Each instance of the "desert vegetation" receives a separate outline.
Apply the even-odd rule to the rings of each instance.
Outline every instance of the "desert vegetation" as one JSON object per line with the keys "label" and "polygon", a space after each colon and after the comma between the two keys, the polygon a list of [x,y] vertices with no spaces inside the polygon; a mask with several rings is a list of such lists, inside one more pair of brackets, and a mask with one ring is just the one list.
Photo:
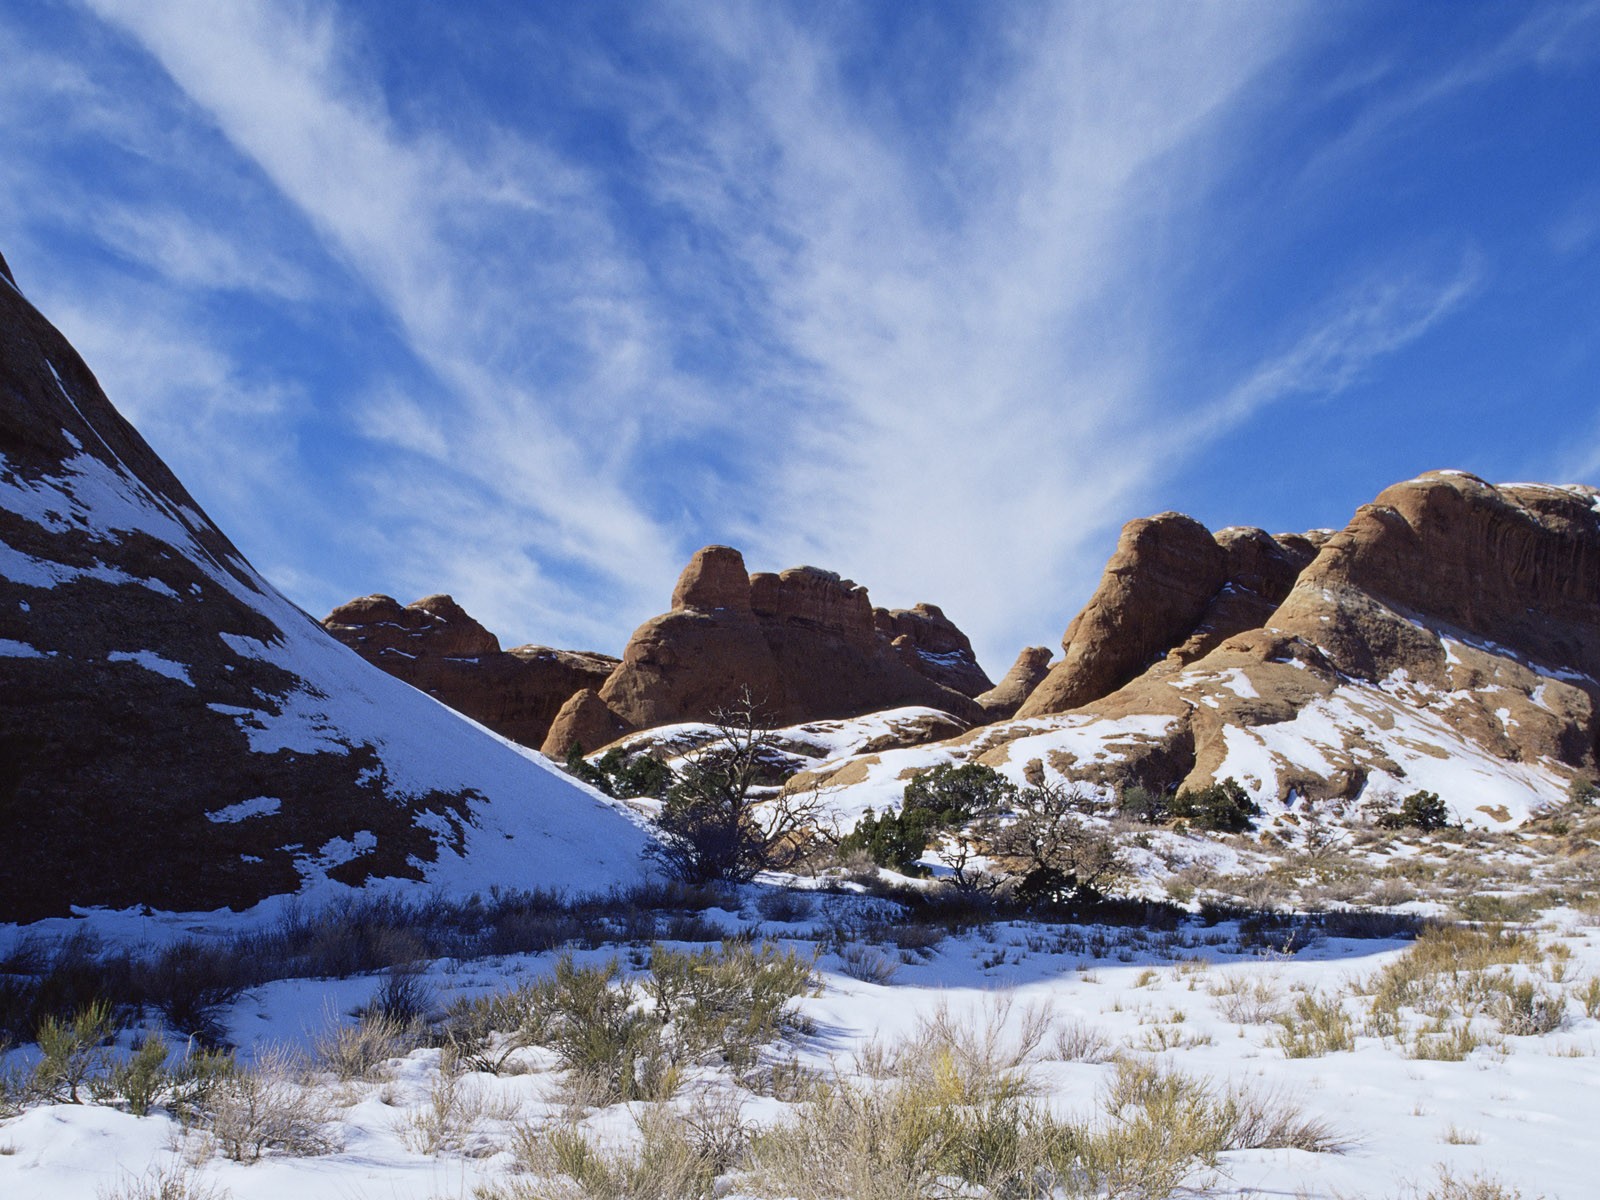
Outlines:
{"label": "desert vegetation", "polygon": [[[1577,1071],[1600,1032],[1600,903],[1594,890],[1596,805],[1581,793],[1507,835],[1382,819],[1404,802],[1336,823],[1307,806],[1294,823],[1234,831],[1198,811],[1244,811],[1226,786],[1181,814],[1113,802],[1103,790],[1045,779],[1019,787],[989,769],[959,768],[907,778],[901,807],[843,838],[821,830],[787,874],[673,869],[667,881],[587,899],[507,890],[465,901],[368,896],[321,908],[294,906],[251,928],[179,934],[144,947],[92,935],[13,937],[0,960],[0,1146],[36,1112],[79,1106],[165,1124],[173,1151],[152,1161],[126,1163],[97,1193],[119,1200],[217,1200],[251,1163],[345,1162],[353,1145],[387,1141],[400,1161],[453,1164],[463,1182],[447,1195],[499,1200],[738,1196],[811,1198],[1236,1196],[1271,1153],[1294,1152],[1309,1195],[1455,1200],[1526,1196],[1481,1158],[1504,1140],[1491,1123],[1421,1087],[1408,1113],[1442,1157],[1431,1173],[1392,1171],[1381,1191],[1344,1188],[1346,1150],[1397,1135],[1340,1110],[1349,1080],[1365,1072],[1435,1072],[1441,1097],[1486,1086],[1478,1067],[1512,1058]],[[777,791],[771,776],[707,755],[701,798],[742,792],[750,819]],[[301,1030],[281,1039],[247,1035],[249,1013],[287,1003],[303,1014]],[[693,774],[680,765],[632,773],[668,794]]]}

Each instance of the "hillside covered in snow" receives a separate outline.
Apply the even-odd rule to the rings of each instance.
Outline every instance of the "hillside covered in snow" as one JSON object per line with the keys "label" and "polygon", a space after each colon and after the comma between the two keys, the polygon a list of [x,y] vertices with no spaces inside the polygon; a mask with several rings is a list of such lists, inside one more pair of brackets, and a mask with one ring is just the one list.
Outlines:
{"label": "hillside covered in snow", "polygon": [[477,891],[490,883],[590,890],[637,879],[648,836],[626,811],[566,778],[538,754],[500,738],[360,660],[259,576],[102,392],[88,367],[0,268],[0,759],[0,818],[8,849],[0,861],[0,920],[28,920],[90,906],[202,909],[249,906],[269,896],[393,880]]}

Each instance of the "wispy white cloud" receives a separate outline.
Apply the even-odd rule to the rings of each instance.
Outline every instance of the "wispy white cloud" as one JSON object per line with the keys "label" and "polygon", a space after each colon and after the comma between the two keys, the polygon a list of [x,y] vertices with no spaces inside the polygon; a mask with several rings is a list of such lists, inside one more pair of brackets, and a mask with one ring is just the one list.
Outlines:
{"label": "wispy white cloud", "polygon": [[832,30],[799,25],[773,5],[682,9],[706,75],[731,101],[710,111],[678,106],[671,94],[652,95],[637,129],[660,173],[655,184],[729,239],[784,356],[770,363],[761,400],[781,407],[764,485],[772,495],[735,534],[770,565],[808,556],[864,579],[881,603],[933,599],[978,633],[986,659],[1002,667],[1019,640],[1064,623],[1070,588],[1085,578],[1083,555],[1161,465],[1141,454],[1149,422],[1163,411],[1147,379],[1160,336],[1150,250],[1139,242],[1219,169],[1204,138],[1294,35],[1296,10],[1286,5],[1147,9],[1112,6],[1014,10],[1001,71],[948,83],[961,99],[949,138],[930,155],[890,113],[851,92]]}
{"label": "wispy white cloud", "polygon": [[[356,417],[363,431],[438,462],[453,500],[413,505],[417,476],[377,473],[375,507],[407,515],[408,552],[432,571],[479,576],[472,599],[488,620],[556,593],[560,562],[609,576],[620,609],[656,607],[680,555],[679,528],[708,529],[745,545],[757,566],[816,560],[867,581],[881,603],[936,599],[974,631],[992,663],[1064,620],[1063,595],[1093,571],[1085,556],[1158,470],[1149,427],[1167,415],[1148,378],[1161,333],[1150,285],[1160,258],[1139,239],[1172,220],[1221,166],[1207,137],[1296,35],[1298,8],[1280,5],[1018,10],[1000,32],[1000,63],[965,80],[940,146],[919,148],[893,110],[845,80],[840,28],[796,21],[775,5],[680,6],[660,28],[710,81],[710,106],[688,107],[668,76],[621,82],[618,90],[655,203],[676,206],[698,238],[733,266],[723,303],[754,337],[732,381],[742,395],[715,398],[672,364],[674,339],[649,280],[623,247],[590,170],[504,129],[453,142],[425,129],[400,132],[328,9],[89,0],[97,12],[134,35],[233,144],[251,158],[383,303],[449,394],[448,413],[400,401],[388,415],[368,403]],[[638,470],[677,428],[691,460],[722,444],[739,464],[676,484],[688,511],[650,510]],[[515,282],[474,260],[476,236],[503,247],[508,227],[531,234],[538,253],[515,256]],[[559,346],[560,372],[508,342],[537,328]],[[473,561],[533,592],[506,595]],[[465,528],[481,557],[459,553]],[[537,321],[506,319],[520,305]]]}
{"label": "wispy white cloud", "polygon": [[1421,338],[1435,325],[1462,305],[1479,287],[1486,267],[1477,251],[1467,251],[1450,270],[1426,272],[1396,270],[1377,274],[1346,290],[1300,333],[1289,347],[1261,364],[1222,398],[1203,409],[1198,420],[1183,431],[1184,437],[1215,435],[1240,424],[1266,406],[1297,396],[1330,397],[1349,388],[1377,363]]}
{"label": "wispy white cloud", "polygon": [[[159,120],[104,110],[102,129],[153,163],[173,127],[191,151],[209,139],[233,148],[240,195],[265,184],[320,256],[312,270],[284,220],[256,245],[245,222],[167,204],[73,202],[103,243],[187,295],[242,289],[270,304],[332,312],[342,285],[371,295],[409,364],[372,363],[316,402],[321,421],[360,436],[337,482],[313,478],[304,454],[292,463],[300,508],[333,508],[384,575],[350,590],[450,591],[505,637],[617,649],[629,626],[664,603],[673,573],[699,540],[733,540],[759,569],[808,560],[858,577],[881,603],[939,602],[972,634],[996,672],[1022,642],[1053,639],[1093,581],[1109,534],[1182,457],[1288,395],[1335,392],[1435,326],[1469,297],[1482,268],[1470,258],[1439,273],[1384,269],[1281,337],[1264,331],[1238,384],[1179,396],[1168,349],[1188,297],[1178,280],[1220,216],[1205,198],[1270,114],[1267,81],[1321,18],[1302,4],[1058,5],[972,9],[984,50],[921,63],[909,42],[891,86],[852,58],[866,12],[735,2],[621,9],[635,55],[565,44],[565,68],[589,84],[583,103],[619,121],[631,140],[611,160],[566,148],[535,120],[514,130],[484,110],[440,112],[384,94],[360,12],[321,1],[82,0],[161,67],[182,101]],[[202,390],[272,397],[200,330],[203,370],[174,361],[170,328],[116,353],[107,312],[69,314],[135,401],[170,369],[176,398]],[[300,570],[295,587],[308,606],[332,606],[333,571]],[[92,79],[67,72],[54,85],[99,95]],[[911,93],[937,112],[907,111]]]}
{"label": "wispy white cloud", "polygon": [[[445,424],[445,462],[486,482],[501,498],[498,520],[541,525],[546,535],[538,549],[608,573],[626,601],[635,578],[669,579],[678,551],[597,456],[569,433],[579,418],[613,415],[631,420],[661,362],[630,277],[636,267],[609,246],[610,234],[582,171],[503,131],[492,130],[470,147],[401,132],[347,53],[345,33],[332,12],[307,5],[90,2],[96,12],[134,35],[239,150],[253,160],[322,236],[328,248],[374,291],[402,330],[413,353],[436,373],[455,412]],[[521,342],[541,336],[565,343],[571,378],[515,370],[517,356],[541,353]]]}
{"label": "wispy white cloud", "polygon": [[1372,95],[1356,108],[1349,125],[1306,164],[1301,186],[1318,188],[1329,173],[1345,169],[1373,152],[1375,145],[1395,136],[1461,95],[1488,86],[1519,70],[1558,71],[1600,54],[1600,1],[1578,0],[1572,2],[1503,9],[1514,21],[1503,37],[1447,61],[1443,66],[1418,73],[1410,64],[1388,61],[1378,72],[1359,81],[1346,80],[1341,86],[1356,86]]}
{"label": "wispy white cloud", "polygon": [[98,203],[83,214],[85,228],[116,253],[147,268],[175,287],[215,290],[242,290],[290,301],[305,300],[314,286],[306,272],[266,245],[243,246],[236,237],[171,208]]}

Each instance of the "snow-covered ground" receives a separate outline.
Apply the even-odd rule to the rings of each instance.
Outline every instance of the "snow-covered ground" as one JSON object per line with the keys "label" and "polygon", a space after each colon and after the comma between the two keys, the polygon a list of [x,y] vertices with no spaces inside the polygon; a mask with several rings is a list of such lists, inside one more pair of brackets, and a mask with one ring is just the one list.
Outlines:
{"label": "snow-covered ground", "polygon": [[[808,954],[819,948],[820,994],[798,1001],[811,1030],[780,1050],[813,1071],[853,1076],[873,1057],[864,1051],[912,1037],[943,1010],[968,1030],[995,1026],[1010,1043],[1045,1013],[1050,1027],[1022,1068],[1050,1108],[1062,1116],[1093,1118],[1121,1061],[1151,1061],[1296,1107],[1345,1143],[1339,1152],[1269,1149],[1227,1151],[1189,1175],[1183,1195],[1340,1198],[1427,1195],[1445,1168],[1457,1178],[1494,1178],[1526,1198],[1576,1200],[1597,1194],[1588,1148],[1600,1106],[1593,1080],[1600,1036],[1600,937],[1592,909],[1553,908],[1540,915],[1522,962],[1496,968],[1560,1006],[1543,1033],[1506,1033],[1487,1007],[1476,1019],[1443,1017],[1422,999],[1390,1030],[1376,1019],[1375,979],[1413,951],[1409,941],[1320,938],[1292,952],[1233,923],[1188,922],[1168,931],[1005,921],[934,940],[901,923],[883,923],[884,902],[856,894],[812,892],[773,901],[774,885],[758,882],[701,916],[719,928],[783,940]],[[66,1200],[135,1193],[132,1181],[181,1170],[239,1200],[469,1197],[477,1185],[507,1177],[518,1129],[540,1134],[576,1117],[599,1139],[632,1139],[644,1103],[574,1112],[548,1051],[520,1051],[525,1074],[469,1074],[458,1082],[461,1126],[445,1147],[430,1150],[424,1128],[440,1097],[440,1050],[423,1048],[392,1062],[373,1079],[317,1085],[330,1107],[332,1152],[307,1157],[274,1152],[248,1165],[208,1152],[206,1139],[161,1110],[145,1118],[98,1104],[38,1106],[0,1123],[0,1195],[10,1200]],[[307,1052],[383,986],[372,976],[340,980],[279,980],[248,991],[225,1012],[226,1029],[247,1060],[282,1045]],[[434,961],[422,977],[436,1010],[549,973],[555,955]],[[738,1089],[724,1072],[692,1070],[677,1106],[709,1090],[735,1098],[747,1123],[769,1125],[789,1111],[787,1102]],[[1343,1012],[1351,1047],[1291,1058],[1286,1044],[1294,1033],[1314,1052],[1317,1020],[1303,1004]],[[1455,1061],[1416,1057],[1459,1028],[1471,1028],[1481,1043]],[[577,952],[580,965],[618,956],[630,974],[644,967],[648,947],[619,945]],[[35,1052],[13,1049],[8,1065],[20,1070]]]}

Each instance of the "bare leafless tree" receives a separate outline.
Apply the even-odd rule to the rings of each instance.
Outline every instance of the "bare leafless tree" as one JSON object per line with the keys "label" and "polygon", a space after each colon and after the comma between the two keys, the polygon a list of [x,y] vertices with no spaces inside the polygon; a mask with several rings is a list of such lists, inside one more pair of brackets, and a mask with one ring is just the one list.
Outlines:
{"label": "bare leafless tree", "polygon": [[1018,891],[1049,902],[1062,902],[1086,893],[1098,894],[1126,869],[1112,836],[1083,818],[1082,813],[1093,808],[1093,797],[1077,784],[1047,783],[1022,789],[1017,796],[1012,820],[988,822],[984,828],[992,859],[1022,880]]}
{"label": "bare leafless tree", "polygon": [[665,797],[658,823],[662,843],[652,852],[677,877],[695,883],[748,880],[760,870],[794,865],[809,849],[808,840],[819,827],[823,807],[820,793],[768,793],[786,773],[779,745],[760,704],[746,686],[732,702],[712,714],[713,736],[685,757]]}

